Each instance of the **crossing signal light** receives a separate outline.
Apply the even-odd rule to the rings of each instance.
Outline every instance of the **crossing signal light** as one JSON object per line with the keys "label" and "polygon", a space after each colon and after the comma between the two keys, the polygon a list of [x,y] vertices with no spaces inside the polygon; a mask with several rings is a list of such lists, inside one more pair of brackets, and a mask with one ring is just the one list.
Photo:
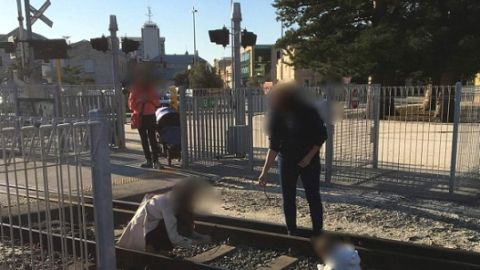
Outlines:
{"label": "crossing signal light", "polygon": [[250,32],[245,29],[244,29],[241,34],[241,45],[244,49],[245,48],[249,46],[253,46],[256,45],[257,35],[252,32]]}
{"label": "crossing signal light", "polygon": [[209,34],[210,40],[212,43],[215,43],[224,47],[225,47],[230,44],[229,43],[230,38],[230,34],[229,30],[225,27],[221,28],[223,29],[209,30]]}
{"label": "crossing signal light", "polygon": [[103,36],[99,38],[94,38],[90,39],[90,43],[93,49],[104,52],[104,53],[109,50],[109,45],[108,38],[107,38],[104,36]]}
{"label": "crossing signal light", "polygon": [[126,53],[129,53],[138,50],[140,43],[141,42],[130,39],[126,38],[122,38],[122,51]]}
{"label": "crossing signal light", "polygon": [[12,42],[0,42],[0,48],[3,49],[4,49],[5,53],[14,53],[15,51],[15,44]]}
{"label": "crossing signal light", "polygon": [[44,60],[55,59],[63,59],[67,58],[67,51],[68,47],[67,43],[65,39],[52,39],[48,40],[32,40],[29,44],[33,47],[34,57],[36,59]]}

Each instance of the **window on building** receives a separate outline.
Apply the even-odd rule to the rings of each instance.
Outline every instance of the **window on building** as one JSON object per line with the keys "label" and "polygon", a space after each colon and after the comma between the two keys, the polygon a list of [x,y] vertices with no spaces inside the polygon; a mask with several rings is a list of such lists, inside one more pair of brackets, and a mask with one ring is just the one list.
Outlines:
{"label": "window on building", "polygon": [[84,72],[87,73],[95,73],[95,62],[91,59],[87,59],[86,61],[85,59],[84,66]]}

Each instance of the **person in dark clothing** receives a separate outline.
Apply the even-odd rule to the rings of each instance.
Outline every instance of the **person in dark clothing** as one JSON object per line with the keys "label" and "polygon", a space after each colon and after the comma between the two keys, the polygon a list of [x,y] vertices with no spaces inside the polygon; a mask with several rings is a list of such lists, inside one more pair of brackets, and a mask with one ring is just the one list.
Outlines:
{"label": "person in dark clothing", "polygon": [[320,175],[320,167],[319,150],[327,138],[326,128],[317,110],[310,104],[301,98],[300,94],[301,88],[291,83],[277,87],[271,91],[270,102],[271,109],[268,124],[270,146],[263,169],[259,177],[259,184],[265,186],[268,172],[278,155],[279,173],[283,199],[283,208],[287,227],[289,234],[296,235],[296,196],[297,178],[301,178],[309,206],[314,235],[320,234],[323,228],[323,211],[319,189]]}
{"label": "person in dark clothing", "polygon": [[156,119],[155,114],[156,108],[160,106],[160,99],[155,91],[154,86],[145,69],[139,68],[135,71],[134,82],[131,88],[128,102],[129,108],[133,111],[132,118],[132,123],[135,123],[135,128],[137,128],[141,139],[142,146],[146,161],[141,167],[148,168],[159,168],[161,167],[158,161],[159,155],[159,151],[158,144],[156,140]]}

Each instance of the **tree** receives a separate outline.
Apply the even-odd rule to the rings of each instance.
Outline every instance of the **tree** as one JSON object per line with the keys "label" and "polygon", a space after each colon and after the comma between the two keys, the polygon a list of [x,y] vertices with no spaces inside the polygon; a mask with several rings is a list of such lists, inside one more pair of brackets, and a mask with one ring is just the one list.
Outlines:
{"label": "tree", "polygon": [[219,88],[223,87],[223,81],[220,76],[216,73],[214,69],[208,66],[204,63],[197,63],[192,69],[187,71],[176,74],[174,78],[175,84],[178,86],[183,86],[193,88]]}
{"label": "tree", "polygon": [[477,28],[480,23],[480,2],[468,0],[378,0],[371,1],[359,0],[275,0],[273,5],[277,10],[277,18],[290,30],[276,43],[280,47],[286,49],[296,67],[310,68],[328,77],[350,76],[364,80],[372,74],[374,82],[385,84],[403,84],[406,78],[412,78],[423,82],[430,81],[434,84],[452,84],[457,80],[470,78],[477,72],[480,55],[475,51],[480,45],[480,32]]}
{"label": "tree", "polygon": [[174,76],[174,82],[176,86],[177,86],[189,87],[189,75],[190,71],[188,70],[186,70],[186,71],[178,73]]}

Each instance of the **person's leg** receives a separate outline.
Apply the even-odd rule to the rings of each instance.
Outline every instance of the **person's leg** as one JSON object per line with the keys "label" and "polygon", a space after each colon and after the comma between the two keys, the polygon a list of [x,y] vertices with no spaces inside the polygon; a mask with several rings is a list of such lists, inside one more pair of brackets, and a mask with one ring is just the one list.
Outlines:
{"label": "person's leg", "polygon": [[306,198],[309,205],[310,213],[312,222],[313,232],[315,236],[321,233],[323,228],[323,208],[321,200],[320,191],[320,161],[314,160],[310,165],[305,168],[301,169],[300,175],[305,191]]}
{"label": "person's leg", "polygon": [[153,230],[147,233],[145,237],[145,243],[147,251],[154,252],[158,252],[165,251],[167,252],[172,250],[174,246],[173,245],[168,237],[168,234],[163,220],[161,220],[158,226]]}
{"label": "person's leg", "polygon": [[298,176],[298,169],[296,165],[283,159],[279,158],[279,174],[282,191],[283,201],[283,207],[285,218],[286,223],[289,234],[295,235],[297,227],[296,224],[296,187]]}
{"label": "person's leg", "polygon": [[153,115],[149,115],[147,116],[146,117],[146,127],[148,135],[149,144],[152,152],[152,157],[151,157],[153,162],[158,162],[158,157],[159,153],[158,144],[156,137],[156,123],[155,116]]}
{"label": "person's leg", "polygon": [[143,166],[141,167],[148,167],[152,162],[151,158],[151,154],[148,140],[148,136],[147,129],[143,126],[138,129],[138,131],[140,136],[142,147],[146,161],[146,163],[141,165]]}

